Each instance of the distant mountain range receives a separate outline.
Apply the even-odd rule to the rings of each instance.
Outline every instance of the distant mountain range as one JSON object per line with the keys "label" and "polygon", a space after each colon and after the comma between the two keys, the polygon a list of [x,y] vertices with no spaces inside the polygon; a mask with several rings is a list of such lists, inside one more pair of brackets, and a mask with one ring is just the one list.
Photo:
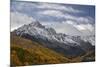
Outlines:
{"label": "distant mountain range", "polygon": [[[44,47],[43,49],[47,48],[48,49],[53,51],[58,54],[63,55],[61,56],[65,57],[60,59],[65,59],[65,62],[67,57],[67,59],[74,58],[81,56],[80,57],[87,55],[88,51],[90,55],[92,51],[93,58],[92,59],[84,60],[85,61],[93,61],[94,59],[94,53],[95,47],[94,43],[95,39],[94,40],[95,36],[94,35],[92,36],[75,36],[67,35],[63,33],[58,33],[52,28],[43,26],[39,21],[36,21],[29,24],[25,25],[24,25],[21,27],[11,32],[11,40],[12,39],[13,39],[11,43],[18,38],[19,38],[18,40],[19,41],[15,43],[12,44],[16,44],[16,43],[20,45],[19,46],[24,47],[25,46],[24,44],[22,46],[19,44],[21,43],[20,41],[19,43],[21,37],[21,41],[23,37],[24,40],[25,39],[30,40],[30,41],[38,43],[40,46]],[[29,46],[27,42],[27,47],[28,47],[30,48],[26,48],[30,50],[31,48],[29,43]],[[12,38],[13,37],[15,36],[17,37],[16,38]],[[25,42],[23,40],[22,43],[23,43]],[[72,62],[74,61],[70,61],[68,62]],[[60,60],[59,63],[61,63]],[[80,61],[75,61],[78,62]],[[58,56],[59,58],[59,55]]]}

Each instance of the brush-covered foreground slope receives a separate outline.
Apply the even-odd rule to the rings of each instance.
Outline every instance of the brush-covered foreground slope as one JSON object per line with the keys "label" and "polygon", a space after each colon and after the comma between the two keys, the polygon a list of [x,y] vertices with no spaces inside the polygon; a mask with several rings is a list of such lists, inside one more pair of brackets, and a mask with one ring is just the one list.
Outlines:
{"label": "brush-covered foreground slope", "polygon": [[50,64],[63,63],[67,63],[71,61],[69,59],[64,57],[64,56],[57,53],[47,48],[42,46],[36,42],[23,38],[18,36],[14,35],[11,34],[11,66],[15,65],[13,66],[26,65],[31,65],[46,64]]}
{"label": "brush-covered foreground slope", "polygon": [[42,46],[43,45],[39,43],[35,41],[34,41],[18,36],[17,36],[13,33],[11,33],[11,66],[15,66],[26,65],[35,65],[46,64],[50,64],[65,63],[80,62],[81,62],[95,61],[95,53],[94,49],[93,51],[87,51],[87,53],[81,56],[74,57],[70,58],[69,57],[55,51],[46,47]]}

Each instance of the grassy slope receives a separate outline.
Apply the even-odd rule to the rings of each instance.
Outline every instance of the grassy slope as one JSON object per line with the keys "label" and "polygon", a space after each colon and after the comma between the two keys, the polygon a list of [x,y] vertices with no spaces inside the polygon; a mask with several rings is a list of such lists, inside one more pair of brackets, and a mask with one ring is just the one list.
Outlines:
{"label": "grassy slope", "polygon": [[62,56],[64,55],[61,55],[47,48],[46,48],[35,42],[33,42],[30,40],[19,37],[14,35],[15,36],[11,36],[11,65],[29,65],[44,64],[52,64],[61,63],[70,62],[70,60],[64,57]]}
{"label": "grassy slope", "polygon": [[32,65],[47,64],[53,64],[62,63],[77,62],[91,61],[95,61],[95,52],[93,51],[88,51],[85,55],[81,56],[80,56],[73,58],[67,59],[69,58],[65,57],[62,55],[58,53],[57,53],[54,51],[45,47],[41,46],[42,45],[34,41],[32,41],[24,38],[18,37],[20,36],[11,35],[11,65],[18,65],[16,66],[21,65]]}

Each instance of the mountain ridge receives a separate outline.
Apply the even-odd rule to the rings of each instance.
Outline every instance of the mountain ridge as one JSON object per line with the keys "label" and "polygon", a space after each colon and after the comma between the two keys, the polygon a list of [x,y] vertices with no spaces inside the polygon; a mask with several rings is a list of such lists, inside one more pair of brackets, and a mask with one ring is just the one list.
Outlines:
{"label": "mountain ridge", "polygon": [[71,36],[61,33],[56,33],[56,31],[52,28],[47,28],[41,24],[39,23],[41,22],[36,21],[34,22],[33,22],[27,25],[25,25],[21,27],[14,31],[13,32],[17,33],[15,34],[21,37],[27,38],[33,40],[37,41],[38,42],[43,43],[43,47],[44,46],[51,49],[56,50],[54,51],[59,52],[65,55],[67,55],[75,57],[75,56],[84,54],[87,50],[92,50],[93,48],[93,47],[90,42],[86,41],[88,42],[86,42],[79,37],[81,36]]}

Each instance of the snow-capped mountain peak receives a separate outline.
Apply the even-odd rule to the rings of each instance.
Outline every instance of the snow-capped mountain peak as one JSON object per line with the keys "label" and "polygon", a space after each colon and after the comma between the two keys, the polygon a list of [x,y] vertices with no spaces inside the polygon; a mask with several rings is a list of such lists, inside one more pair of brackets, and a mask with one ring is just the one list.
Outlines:
{"label": "snow-capped mountain peak", "polygon": [[30,23],[29,26],[37,27],[41,28],[44,28],[44,26],[37,21]]}
{"label": "snow-capped mountain peak", "polygon": [[75,46],[73,45],[77,46],[75,45],[79,46],[83,46],[82,47],[84,46],[80,44],[84,43],[88,43],[88,42],[92,44],[92,41],[91,43],[92,40],[88,40],[88,39],[89,38],[85,38],[87,39],[85,42],[84,38],[85,39],[84,37],[78,36],[73,36],[67,35],[63,33],[56,33],[56,31],[52,28],[46,27],[41,24],[37,21],[33,22],[27,25],[25,25],[21,27],[16,30],[15,31],[17,35],[23,36],[23,34],[27,34],[31,36],[36,37],[38,39],[48,40],[48,41],[60,43],[65,44],[71,46]]}

